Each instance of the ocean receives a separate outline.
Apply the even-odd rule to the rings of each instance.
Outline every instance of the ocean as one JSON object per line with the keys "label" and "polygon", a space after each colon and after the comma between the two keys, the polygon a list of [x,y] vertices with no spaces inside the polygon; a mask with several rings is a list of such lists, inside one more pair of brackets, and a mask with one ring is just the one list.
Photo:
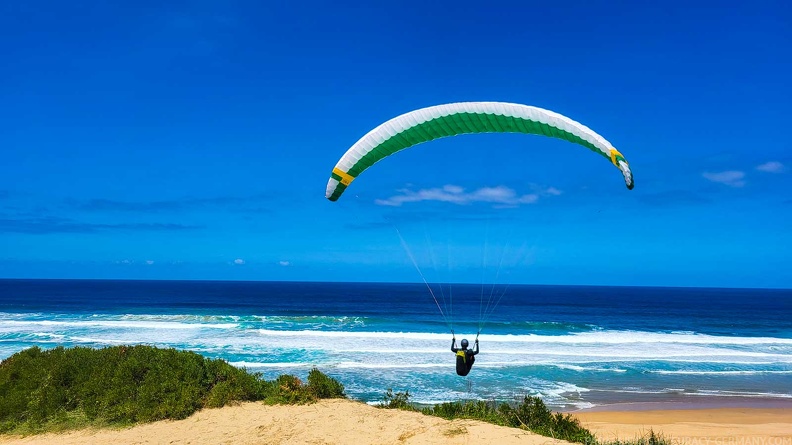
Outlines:
{"label": "ocean", "polygon": [[[564,411],[621,403],[666,402],[700,403],[733,400],[792,403],[792,290],[510,285],[507,289],[458,284],[433,288],[434,298],[425,284],[277,282],[57,280],[20,280],[0,279],[0,360],[28,347],[85,346],[96,347],[125,344],[144,344],[189,350],[261,373],[268,380],[286,372],[304,378],[313,366],[343,383],[349,397],[371,403],[381,402],[387,389],[410,392],[410,401],[426,403],[471,399],[518,400],[526,395],[539,396],[553,409]],[[456,376],[450,330],[454,329],[457,339],[474,340],[480,327],[480,353],[468,377]]]}

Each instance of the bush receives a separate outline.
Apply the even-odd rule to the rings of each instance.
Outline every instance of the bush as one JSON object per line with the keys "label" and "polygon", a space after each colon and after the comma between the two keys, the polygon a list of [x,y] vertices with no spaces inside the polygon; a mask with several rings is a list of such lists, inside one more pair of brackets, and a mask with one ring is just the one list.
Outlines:
{"label": "bush", "polygon": [[265,402],[269,404],[302,404],[315,402],[318,398],[316,396],[307,385],[303,385],[302,381],[298,377],[291,375],[281,375],[274,382],[272,389]]}
{"label": "bush", "polygon": [[321,372],[317,368],[313,368],[308,375],[308,385],[317,398],[323,399],[328,398],[345,398],[346,396],[343,385],[338,381],[327,376]]}
{"label": "bush", "polygon": [[654,431],[650,429],[648,434],[636,439],[628,441],[621,441],[617,440],[609,443],[606,445],[671,445],[672,441],[666,438],[661,434],[654,433]]}
{"label": "bush", "polygon": [[83,426],[122,425],[166,419],[183,419],[203,408],[212,408],[245,401],[266,401],[270,403],[310,403],[320,398],[345,397],[343,385],[313,368],[308,377],[309,385],[304,385],[296,376],[284,375],[272,382],[264,381],[259,374],[251,374],[224,361],[205,358],[192,352],[140,346],[120,346],[98,349],[79,347],[67,349],[60,347],[45,351],[37,347],[26,349],[0,362],[0,433],[31,433],[75,428]]}
{"label": "bush", "polygon": [[[581,425],[578,420],[568,414],[564,415],[560,413],[553,414],[539,398],[526,396],[521,403],[514,404],[480,401],[448,402],[421,409],[422,413],[443,418],[450,420],[460,418],[481,420],[498,425],[521,428],[546,436],[589,445],[597,443],[595,436]],[[409,392],[400,392],[394,394],[392,390],[388,389],[383,402],[377,406],[384,408],[404,409],[413,411],[417,410],[409,401]],[[666,443],[641,443],[635,445],[669,445]]]}
{"label": "bush", "polygon": [[503,414],[507,417],[510,425],[524,428],[542,435],[579,443],[597,443],[594,435],[582,426],[578,420],[569,414],[552,413],[539,398],[526,396],[520,404],[503,410]]}
{"label": "bush", "polygon": [[388,388],[383,400],[384,401],[377,405],[379,408],[392,409],[398,409],[416,411],[416,410],[409,402],[410,392],[398,392],[394,394],[392,389]]}
{"label": "bush", "polygon": [[[423,413],[440,417],[447,419],[464,418],[481,420],[499,425],[510,426],[516,426],[510,424],[507,418],[502,415],[498,405],[494,402],[478,401],[467,401],[465,402],[449,402],[435,405],[434,407],[422,409]],[[508,405],[503,404],[504,407]]]}

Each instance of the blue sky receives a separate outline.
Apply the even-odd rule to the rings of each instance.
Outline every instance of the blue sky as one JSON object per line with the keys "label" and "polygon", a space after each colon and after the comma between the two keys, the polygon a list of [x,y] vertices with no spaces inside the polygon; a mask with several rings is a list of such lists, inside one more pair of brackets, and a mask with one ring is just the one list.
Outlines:
{"label": "blue sky", "polygon": [[[421,281],[419,270],[429,279],[557,284],[792,287],[792,146],[789,141],[791,91],[792,5],[782,0],[746,2],[453,2],[168,2],[2,2],[0,14],[0,277],[188,279]],[[381,122],[419,107],[468,100],[508,101],[547,108],[571,117],[603,135],[627,157],[635,174],[635,190],[627,190],[618,171],[596,154],[567,142],[527,135],[467,135],[416,146],[390,157],[363,173],[337,203],[323,198],[329,172],[348,147]],[[424,201],[397,197],[423,195]]]}

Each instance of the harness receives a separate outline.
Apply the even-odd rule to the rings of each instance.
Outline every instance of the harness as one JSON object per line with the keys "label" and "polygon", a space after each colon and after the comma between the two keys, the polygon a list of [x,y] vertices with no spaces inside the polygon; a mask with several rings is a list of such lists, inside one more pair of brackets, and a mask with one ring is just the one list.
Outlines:
{"label": "harness", "polygon": [[460,356],[462,357],[464,362],[466,363],[466,357],[467,355],[465,350],[459,350],[456,352],[456,356]]}

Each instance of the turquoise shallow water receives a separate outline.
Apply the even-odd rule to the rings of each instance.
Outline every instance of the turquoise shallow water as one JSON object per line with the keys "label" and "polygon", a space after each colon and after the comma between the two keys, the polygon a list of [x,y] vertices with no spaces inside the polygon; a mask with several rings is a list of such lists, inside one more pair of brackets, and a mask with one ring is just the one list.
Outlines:
{"label": "turquoise shallow water", "polygon": [[454,285],[454,302],[440,302],[452,325],[446,324],[424,284],[276,283],[48,280],[0,280],[0,359],[27,347],[95,346],[138,343],[187,349],[262,373],[268,379],[287,372],[304,377],[313,365],[341,381],[351,397],[373,403],[381,400],[387,388],[410,392],[414,401],[427,403],[470,398],[503,400],[538,394],[554,409],[590,408],[613,403],[678,401],[747,400],[792,401],[792,290],[759,290],[543,286],[510,286],[480,333],[481,351],[473,371],[466,379],[455,375],[449,328],[472,341],[480,325],[479,309],[486,309],[480,286]]}

